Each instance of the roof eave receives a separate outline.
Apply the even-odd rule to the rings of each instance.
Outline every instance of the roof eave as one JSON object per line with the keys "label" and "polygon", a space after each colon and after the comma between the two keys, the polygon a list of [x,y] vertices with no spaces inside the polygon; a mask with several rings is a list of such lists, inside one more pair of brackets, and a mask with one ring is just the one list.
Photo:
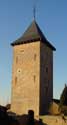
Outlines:
{"label": "roof eave", "polygon": [[56,48],[46,39],[40,39],[42,40],[40,41],[44,43],[54,51],[56,51]]}
{"label": "roof eave", "polygon": [[35,42],[40,40],[42,42],[52,49],[54,51],[56,51],[56,48],[47,41],[44,40],[40,38],[35,38],[37,39],[32,39],[24,41],[16,42],[16,41],[12,43],[11,42],[11,46],[13,46],[17,45],[30,43],[35,41]]}
{"label": "roof eave", "polygon": [[14,41],[16,42],[11,43],[11,47],[12,46],[23,44],[30,43],[35,41],[35,42],[40,40],[40,38],[35,38],[37,39],[33,39],[22,41],[18,42]]}

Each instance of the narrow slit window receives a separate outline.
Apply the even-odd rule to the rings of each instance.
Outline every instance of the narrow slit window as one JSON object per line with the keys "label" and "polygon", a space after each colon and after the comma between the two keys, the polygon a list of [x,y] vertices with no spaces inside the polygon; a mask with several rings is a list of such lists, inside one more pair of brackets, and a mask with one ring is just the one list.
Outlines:
{"label": "narrow slit window", "polygon": [[36,60],[37,55],[35,53],[34,56],[34,60]]}
{"label": "narrow slit window", "polygon": [[46,73],[48,73],[48,67],[46,67]]}
{"label": "narrow slit window", "polygon": [[17,83],[17,77],[15,77],[15,86]]}
{"label": "narrow slit window", "polygon": [[36,80],[36,76],[34,74],[34,83]]}

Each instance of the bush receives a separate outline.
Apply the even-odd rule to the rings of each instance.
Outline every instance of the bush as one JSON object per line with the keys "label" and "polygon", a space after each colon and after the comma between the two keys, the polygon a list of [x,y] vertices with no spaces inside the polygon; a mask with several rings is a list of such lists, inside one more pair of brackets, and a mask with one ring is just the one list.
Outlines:
{"label": "bush", "polygon": [[60,101],[59,108],[60,113],[62,113],[66,115],[67,115],[67,85],[65,85],[65,86],[60,97]]}
{"label": "bush", "polygon": [[61,111],[61,113],[64,113],[64,115],[67,115],[67,106],[62,106]]}

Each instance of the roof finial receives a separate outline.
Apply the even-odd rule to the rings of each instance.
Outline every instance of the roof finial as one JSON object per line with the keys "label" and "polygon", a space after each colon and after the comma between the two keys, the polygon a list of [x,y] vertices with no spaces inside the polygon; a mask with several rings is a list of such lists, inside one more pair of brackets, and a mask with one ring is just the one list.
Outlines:
{"label": "roof finial", "polygon": [[36,6],[34,4],[33,11],[34,20],[36,20]]}

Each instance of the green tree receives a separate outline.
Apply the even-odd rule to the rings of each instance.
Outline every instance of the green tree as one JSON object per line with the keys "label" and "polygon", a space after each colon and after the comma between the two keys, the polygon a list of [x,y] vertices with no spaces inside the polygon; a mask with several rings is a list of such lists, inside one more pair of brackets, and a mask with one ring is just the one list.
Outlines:
{"label": "green tree", "polygon": [[67,114],[67,85],[65,83],[65,86],[60,97],[60,100],[59,109],[61,113]]}

